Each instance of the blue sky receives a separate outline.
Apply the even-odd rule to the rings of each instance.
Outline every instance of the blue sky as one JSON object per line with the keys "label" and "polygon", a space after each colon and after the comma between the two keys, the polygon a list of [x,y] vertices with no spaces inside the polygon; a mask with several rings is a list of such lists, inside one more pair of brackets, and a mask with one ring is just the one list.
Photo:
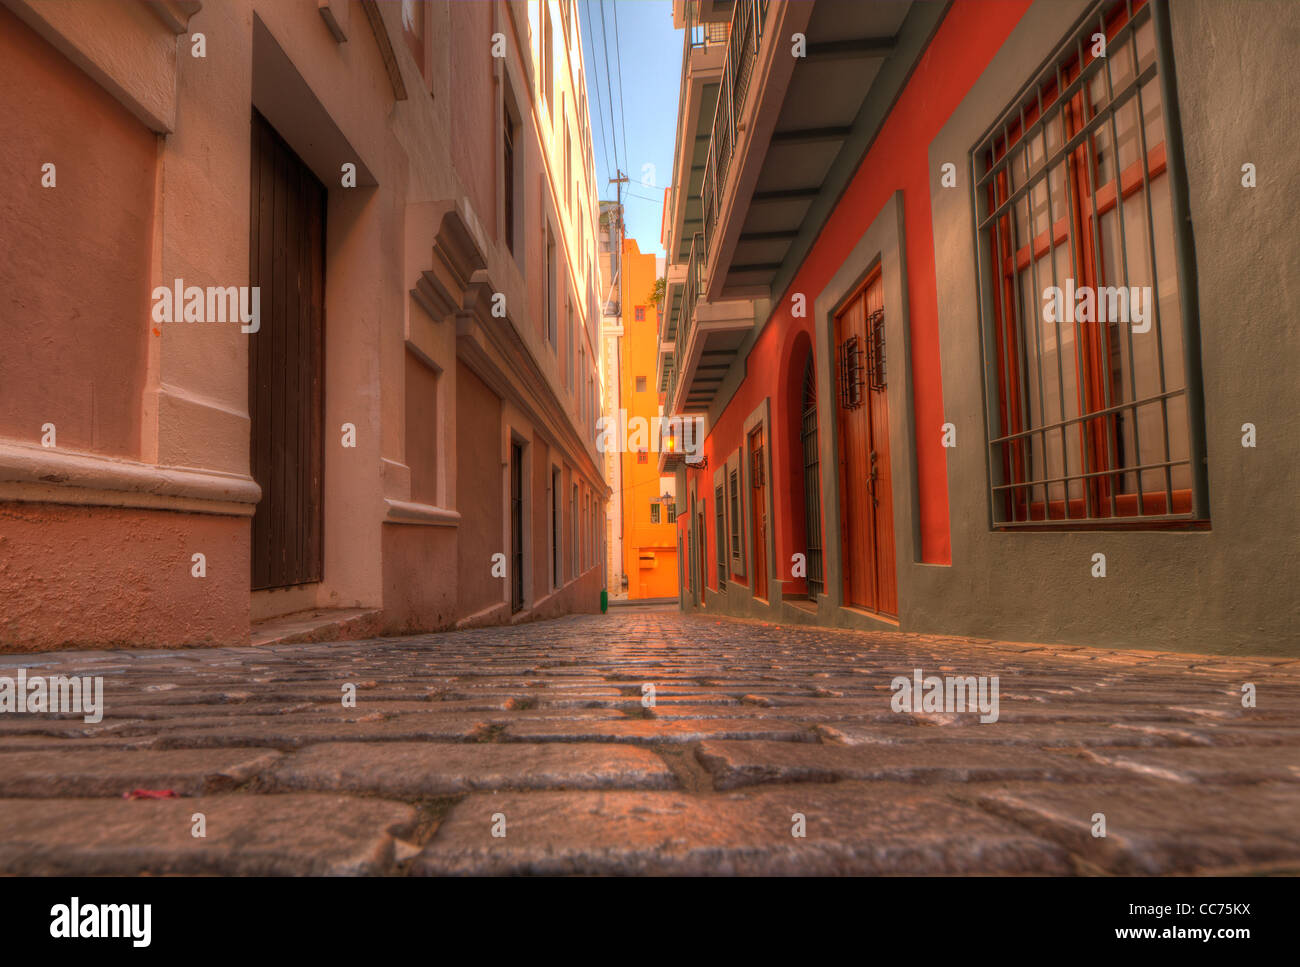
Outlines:
{"label": "blue sky", "polygon": [[[664,191],[671,179],[681,65],[682,31],[673,29],[671,0],[578,0],[580,21],[584,27],[584,58],[598,190],[602,200],[615,198],[615,185],[608,183],[615,173],[616,161],[631,180],[623,189],[628,236],[636,239],[641,251],[664,255],[659,236]],[[605,57],[608,52],[611,86],[606,86]],[[654,181],[654,186],[642,184],[643,178]]]}

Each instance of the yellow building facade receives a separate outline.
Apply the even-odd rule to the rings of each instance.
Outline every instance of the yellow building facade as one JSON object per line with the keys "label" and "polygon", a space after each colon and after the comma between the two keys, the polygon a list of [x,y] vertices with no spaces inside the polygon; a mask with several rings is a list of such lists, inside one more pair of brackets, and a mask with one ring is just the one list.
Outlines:
{"label": "yellow building facade", "polygon": [[623,331],[619,342],[620,413],[608,414],[625,428],[625,443],[620,447],[621,469],[623,572],[627,581],[626,595],[632,599],[675,597],[678,593],[677,535],[675,524],[675,479],[659,475],[659,422],[663,409],[656,374],[659,349],[659,317],[653,294],[659,273],[654,253],[641,253],[635,239],[624,239],[622,251],[620,298]]}

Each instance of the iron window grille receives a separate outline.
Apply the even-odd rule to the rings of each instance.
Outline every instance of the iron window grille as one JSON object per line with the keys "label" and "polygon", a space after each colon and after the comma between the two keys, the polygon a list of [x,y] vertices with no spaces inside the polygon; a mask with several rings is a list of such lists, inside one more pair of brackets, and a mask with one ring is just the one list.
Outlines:
{"label": "iron window grille", "polygon": [[725,499],[722,485],[717,485],[715,489],[715,518],[717,570],[717,587],[719,591],[726,590],[726,546]]}
{"label": "iron window grille", "polygon": [[738,562],[741,557],[740,510],[739,473],[738,469],[731,469],[729,477],[729,487],[731,523],[731,555],[733,560]]}
{"label": "iron window grille", "polygon": [[867,381],[872,391],[881,392],[885,391],[885,316],[883,308],[879,308],[870,314],[866,320],[867,340],[867,357],[866,361]]}
{"label": "iron window grille", "polygon": [[504,113],[503,134],[503,143],[504,155],[503,166],[504,196],[503,200],[505,239],[508,248],[514,254],[515,248],[514,220],[515,216],[515,133],[514,120],[507,109]]}
{"label": "iron window grille", "polygon": [[806,579],[810,595],[814,597],[824,593],[823,565],[821,541],[821,506],[817,420],[817,405],[814,368],[811,354],[805,368],[803,384],[803,407],[800,436],[803,455],[803,475],[806,542]]}
{"label": "iron window grille", "polygon": [[579,573],[578,557],[579,539],[578,500],[578,487],[576,483],[572,487],[570,503],[570,555],[571,578],[576,578]]}
{"label": "iron window grille", "polygon": [[694,517],[698,539],[698,571],[697,582],[700,595],[702,600],[707,587],[707,529],[705,525],[707,518],[707,502],[702,498],[698,504],[698,511]]}
{"label": "iron window grille", "polygon": [[863,405],[863,386],[864,356],[862,343],[858,336],[854,335],[843,341],[839,348],[839,392],[841,408],[847,410],[855,409]]}
{"label": "iron window grille", "polygon": [[661,521],[661,505],[657,500],[651,502],[650,509],[650,522],[653,524],[659,524]]}
{"label": "iron window grille", "polygon": [[763,449],[761,446],[756,449],[751,451],[750,471],[751,485],[754,490],[761,489],[764,485],[765,481],[764,470]]}
{"label": "iron window grille", "polygon": [[[971,151],[981,302],[981,332],[988,427],[991,518],[995,527],[1041,526],[1064,522],[1111,525],[1209,520],[1195,277],[1167,6],[1164,0],[1107,0],[1092,7]],[[1094,34],[1105,34],[1105,56],[1093,56]],[[1085,320],[1073,322],[1072,290]]]}

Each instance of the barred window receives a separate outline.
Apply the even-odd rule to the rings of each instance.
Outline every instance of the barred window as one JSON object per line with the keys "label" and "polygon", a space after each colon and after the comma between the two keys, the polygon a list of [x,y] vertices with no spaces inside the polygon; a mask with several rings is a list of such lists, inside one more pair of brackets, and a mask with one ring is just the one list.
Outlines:
{"label": "barred window", "polygon": [[661,522],[661,505],[658,500],[653,500],[650,505],[650,522],[653,524],[657,524]]}
{"label": "barred window", "polygon": [[714,489],[715,499],[715,518],[717,569],[717,589],[721,591],[726,589],[726,539],[725,506],[723,487],[719,485]]}
{"label": "barred window", "polygon": [[1207,519],[1199,362],[1190,243],[1177,120],[1164,0],[1109,0],[1096,4],[973,150],[983,309],[981,325],[988,383],[991,500],[995,527],[1061,522],[1121,523]]}
{"label": "barred window", "polygon": [[739,476],[737,470],[731,469],[729,476],[731,557],[738,570],[741,563],[740,506],[739,487]]}

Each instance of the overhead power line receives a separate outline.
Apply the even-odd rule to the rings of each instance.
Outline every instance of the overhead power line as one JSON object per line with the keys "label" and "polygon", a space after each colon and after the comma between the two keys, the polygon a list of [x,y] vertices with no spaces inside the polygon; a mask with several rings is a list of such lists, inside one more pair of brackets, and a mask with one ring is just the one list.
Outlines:
{"label": "overhead power line", "polygon": [[[603,0],[598,0],[600,12],[602,45],[604,54],[606,85],[606,93],[609,105],[609,114],[615,159],[615,172],[622,169],[626,160],[626,151],[621,163],[618,153],[618,143],[617,130],[614,126],[615,117],[612,93],[613,75],[610,69],[609,58],[609,47],[607,37]],[[620,104],[622,103],[621,88],[620,83]]]}
{"label": "overhead power line", "polygon": [[614,3],[613,8],[616,41],[615,53],[618,76],[620,123],[622,130],[623,158],[625,169],[630,168],[626,137],[626,117],[623,96],[623,85],[621,69],[621,43],[618,26],[617,3]]}
{"label": "overhead power line", "polygon": [[[599,127],[601,152],[605,170],[610,171],[608,139],[601,101],[600,70],[595,64],[590,72],[594,93],[594,98],[588,98],[594,100]],[[583,0],[586,11],[586,22],[591,30],[593,61],[595,53],[595,42],[594,23],[590,14],[590,0]]]}

